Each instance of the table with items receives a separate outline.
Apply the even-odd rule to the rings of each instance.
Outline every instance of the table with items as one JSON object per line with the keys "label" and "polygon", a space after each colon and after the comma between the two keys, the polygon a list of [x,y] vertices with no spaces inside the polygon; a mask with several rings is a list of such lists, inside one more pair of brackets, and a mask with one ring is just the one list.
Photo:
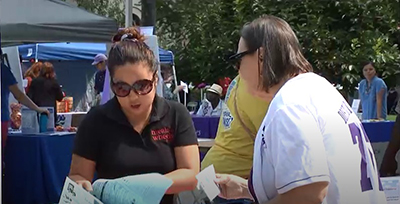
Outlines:
{"label": "table with items", "polygon": [[[10,133],[5,150],[5,166],[3,190],[3,201],[6,203],[17,203],[21,204],[30,203],[58,203],[65,178],[68,174],[69,170],[75,133],[71,132],[53,132],[49,133],[32,134]],[[366,131],[375,150],[383,154],[391,135],[391,132],[394,122],[371,122],[369,123],[363,123]],[[199,149],[207,149],[213,145],[219,121],[218,117],[193,117],[193,121],[199,138],[199,144],[203,146]]]}

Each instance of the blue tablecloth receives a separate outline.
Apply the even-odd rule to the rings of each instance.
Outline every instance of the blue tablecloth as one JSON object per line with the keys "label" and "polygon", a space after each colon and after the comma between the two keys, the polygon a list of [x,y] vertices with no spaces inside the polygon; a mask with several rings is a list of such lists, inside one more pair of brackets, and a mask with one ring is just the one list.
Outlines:
{"label": "blue tablecloth", "polygon": [[193,115],[192,118],[196,131],[197,137],[202,138],[214,138],[216,134],[218,126],[219,117],[212,116],[208,117],[201,117]]}
{"label": "blue tablecloth", "polygon": [[392,121],[385,121],[381,122],[363,122],[363,126],[369,138],[371,143],[383,142],[387,142],[390,141],[392,129],[393,129],[394,122]]}
{"label": "blue tablecloth", "polygon": [[[65,178],[68,174],[70,165],[73,145],[74,133],[63,133],[62,135],[54,134],[40,134],[34,135],[14,134],[10,134],[7,143],[5,151],[5,176],[3,182],[3,203],[19,204],[54,203],[58,203]],[[363,123],[371,142],[382,142],[389,141],[394,122],[371,122],[369,123]],[[200,137],[212,138],[216,135],[219,119],[218,117],[193,117],[193,120]]]}
{"label": "blue tablecloth", "polygon": [[8,137],[7,144],[5,151],[5,176],[3,182],[3,203],[18,204],[35,204],[58,203],[64,182],[65,178],[68,174],[71,161],[71,155],[75,133],[41,134],[33,134],[29,135],[23,134],[15,134],[11,133]]}

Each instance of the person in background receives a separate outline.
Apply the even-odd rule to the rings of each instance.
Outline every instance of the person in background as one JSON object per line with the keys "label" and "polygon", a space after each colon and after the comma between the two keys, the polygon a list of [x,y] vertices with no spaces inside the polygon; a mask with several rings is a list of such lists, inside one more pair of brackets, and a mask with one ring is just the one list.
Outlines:
{"label": "person in background", "polygon": [[[246,179],[249,178],[253,160],[254,141],[256,137],[257,131],[267,111],[269,103],[254,96],[249,92],[245,83],[237,76],[229,85],[225,99],[226,105],[222,111],[214,146],[208,151],[201,164],[202,170],[213,163],[216,173],[231,174],[239,176]],[[234,200],[228,200],[218,197],[214,201],[218,204],[243,204],[252,203],[252,201],[244,199]]]}
{"label": "person in background", "polygon": [[363,64],[363,74],[365,78],[360,82],[359,87],[359,94],[361,102],[362,112],[362,119],[365,120],[376,119],[381,120],[385,120],[387,116],[387,87],[385,83],[382,79],[377,76],[376,71],[372,62],[368,62]]}
{"label": "person in background", "polygon": [[25,72],[24,77],[27,81],[28,82],[26,88],[25,87],[25,92],[28,93],[29,89],[30,86],[33,79],[37,78],[40,74],[40,72],[43,66],[43,63],[41,62],[36,62]]}
{"label": "person in background", "polygon": [[121,42],[115,41],[109,53],[108,64],[111,81],[111,87],[115,97],[103,105],[92,108],[81,123],[75,138],[72,160],[69,177],[87,190],[92,191],[91,182],[96,171],[99,179],[112,179],[132,175],[151,173],[160,173],[171,179],[173,183],[162,200],[161,204],[173,204],[173,194],[194,189],[197,184],[196,176],[200,169],[199,152],[197,138],[191,117],[185,107],[178,103],[164,99],[156,95],[156,87],[158,80],[157,70],[158,66],[154,54],[144,41],[144,37],[134,28],[130,28],[128,32],[120,37]]}
{"label": "person in background", "polygon": [[[26,95],[18,88],[17,82],[9,67],[8,67],[1,58],[1,129],[2,141],[1,139],[2,147],[2,153],[4,150],[5,145],[6,147],[6,142],[8,134],[8,129],[10,122],[9,99],[9,95],[11,91],[15,99],[23,105],[27,107],[40,113],[44,113],[49,114],[49,111],[46,109],[40,108]],[[0,55],[2,59],[3,57],[2,52],[0,49]]]}
{"label": "person in background", "polygon": [[32,100],[34,102],[39,106],[44,107],[54,107],[54,124],[56,127],[57,114],[56,101],[62,101],[63,97],[63,93],[59,84],[56,79],[56,77],[53,65],[49,62],[45,62],[41,70],[40,74],[37,78],[33,79],[27,94]]}
{"label": "person in background", "polygon": [[196,115],[201,116],[220,116],[224,103],[221,99],[222,92],[222,88],[221,86],[217,84],[213,84],[211,87],[206,90],[206,95],[202,102],[202,103]]}
{"label": "person in background", "polygon": [[282,203],[287,204],[337,204],[352,203],[375,204],[387,203],[378,172],[373,150],[361,123],[344,98],[326,79],[312,72],[313,68],[303,55],[301,47],[294,32],[287,22],[275,16],[264,15],[243,26],[238,46],[237,53],[230,58],[238,60],[238,67],[240,76],[245,82],[248,88],[266,101],[272,99],[267,112],[257,134],[254,147],[253,167],[248,180],[234,175],[217,174],[216,182],[221,190],[220,196],[226,199],[244,198],[253,199],[255,203],[270,204]]}
{"label": "person in background", "polygon": [[95,106],[96,105],[98,105],[100,103],[101,99],[101,94],[103,91],[105,78],[106,72],[107,58],[103,53],[102,55],[101,53],[96,55],[92,64],[93,65],[96,67],[97,71],[95,75],[95,82],[94,87],[96,98]]}
{"label": "person in background", "polygon": [[[164,98],[168,99],[169,100],[173,100],[177,101],[177,94],[184,89],[184,86],[180,85],[175,88],[173,88],[174,82],[174,77],[172,73],[172,69],[169,65],[161,64],[161,75],[163,78],[163,82],[164,82],[163,86],[163,90]],[[174,89],[173,90],[173,91],[170,90]]]}

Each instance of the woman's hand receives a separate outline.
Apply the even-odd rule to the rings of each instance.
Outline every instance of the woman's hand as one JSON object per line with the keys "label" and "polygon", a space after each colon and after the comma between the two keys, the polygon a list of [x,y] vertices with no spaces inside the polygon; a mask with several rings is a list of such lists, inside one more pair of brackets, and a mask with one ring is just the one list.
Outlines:
{"label": "woman's hand", "polygon": [[177,86],[173,92],[175,94],[181,91],[186,87],[182,85],[178,85],[180,86]]}
{"label": "woman's hand", "polygon": [[93,191],[92,185],[90,181],[86,180],[84,177],[77,175],[70,175],[69,177],[80,186],[84,188],[86,190],[90,192],[91,191]]}
{"label": "woman's hand", "polygon": [[219,196],[225,199],[236,199],[247,198],[252,199],[252,198],[248,190],[247,180],[244,179],[238,176],[225,174],[218,174],[217,173],[215,182],[220,186],[221,194],[220,192]]}
{"label": "woman's hand", "polygon": [[50,111],[49,113],[48,109],[44,108],[38,108],[37,112],[39,113],[43,113],[47,114],[48,117],[50,115]]}
{"label": "woman's hand", "polygon": [[92,185],[91,182],[90,182],[86,180],[79,180],[75,182],[77,183],[77,184],[82,187],[86,190],[90,192],[93,191]]}

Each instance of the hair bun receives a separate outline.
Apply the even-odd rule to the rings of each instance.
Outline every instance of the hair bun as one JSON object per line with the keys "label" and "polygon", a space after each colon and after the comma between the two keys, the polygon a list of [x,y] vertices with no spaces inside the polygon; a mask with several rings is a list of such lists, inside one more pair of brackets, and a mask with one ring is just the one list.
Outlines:
{"label": "hair bun", "polygon": [[123,28],[119,29],[117,33],[113,36],[112,41],[114,43],[121,41],[122,41],[124,35],[124,39],[137,40],[135,41],[144,42],[145,40],[145,36],[141,34],[139,28],[135,27],[130,27],[126,28]]}

